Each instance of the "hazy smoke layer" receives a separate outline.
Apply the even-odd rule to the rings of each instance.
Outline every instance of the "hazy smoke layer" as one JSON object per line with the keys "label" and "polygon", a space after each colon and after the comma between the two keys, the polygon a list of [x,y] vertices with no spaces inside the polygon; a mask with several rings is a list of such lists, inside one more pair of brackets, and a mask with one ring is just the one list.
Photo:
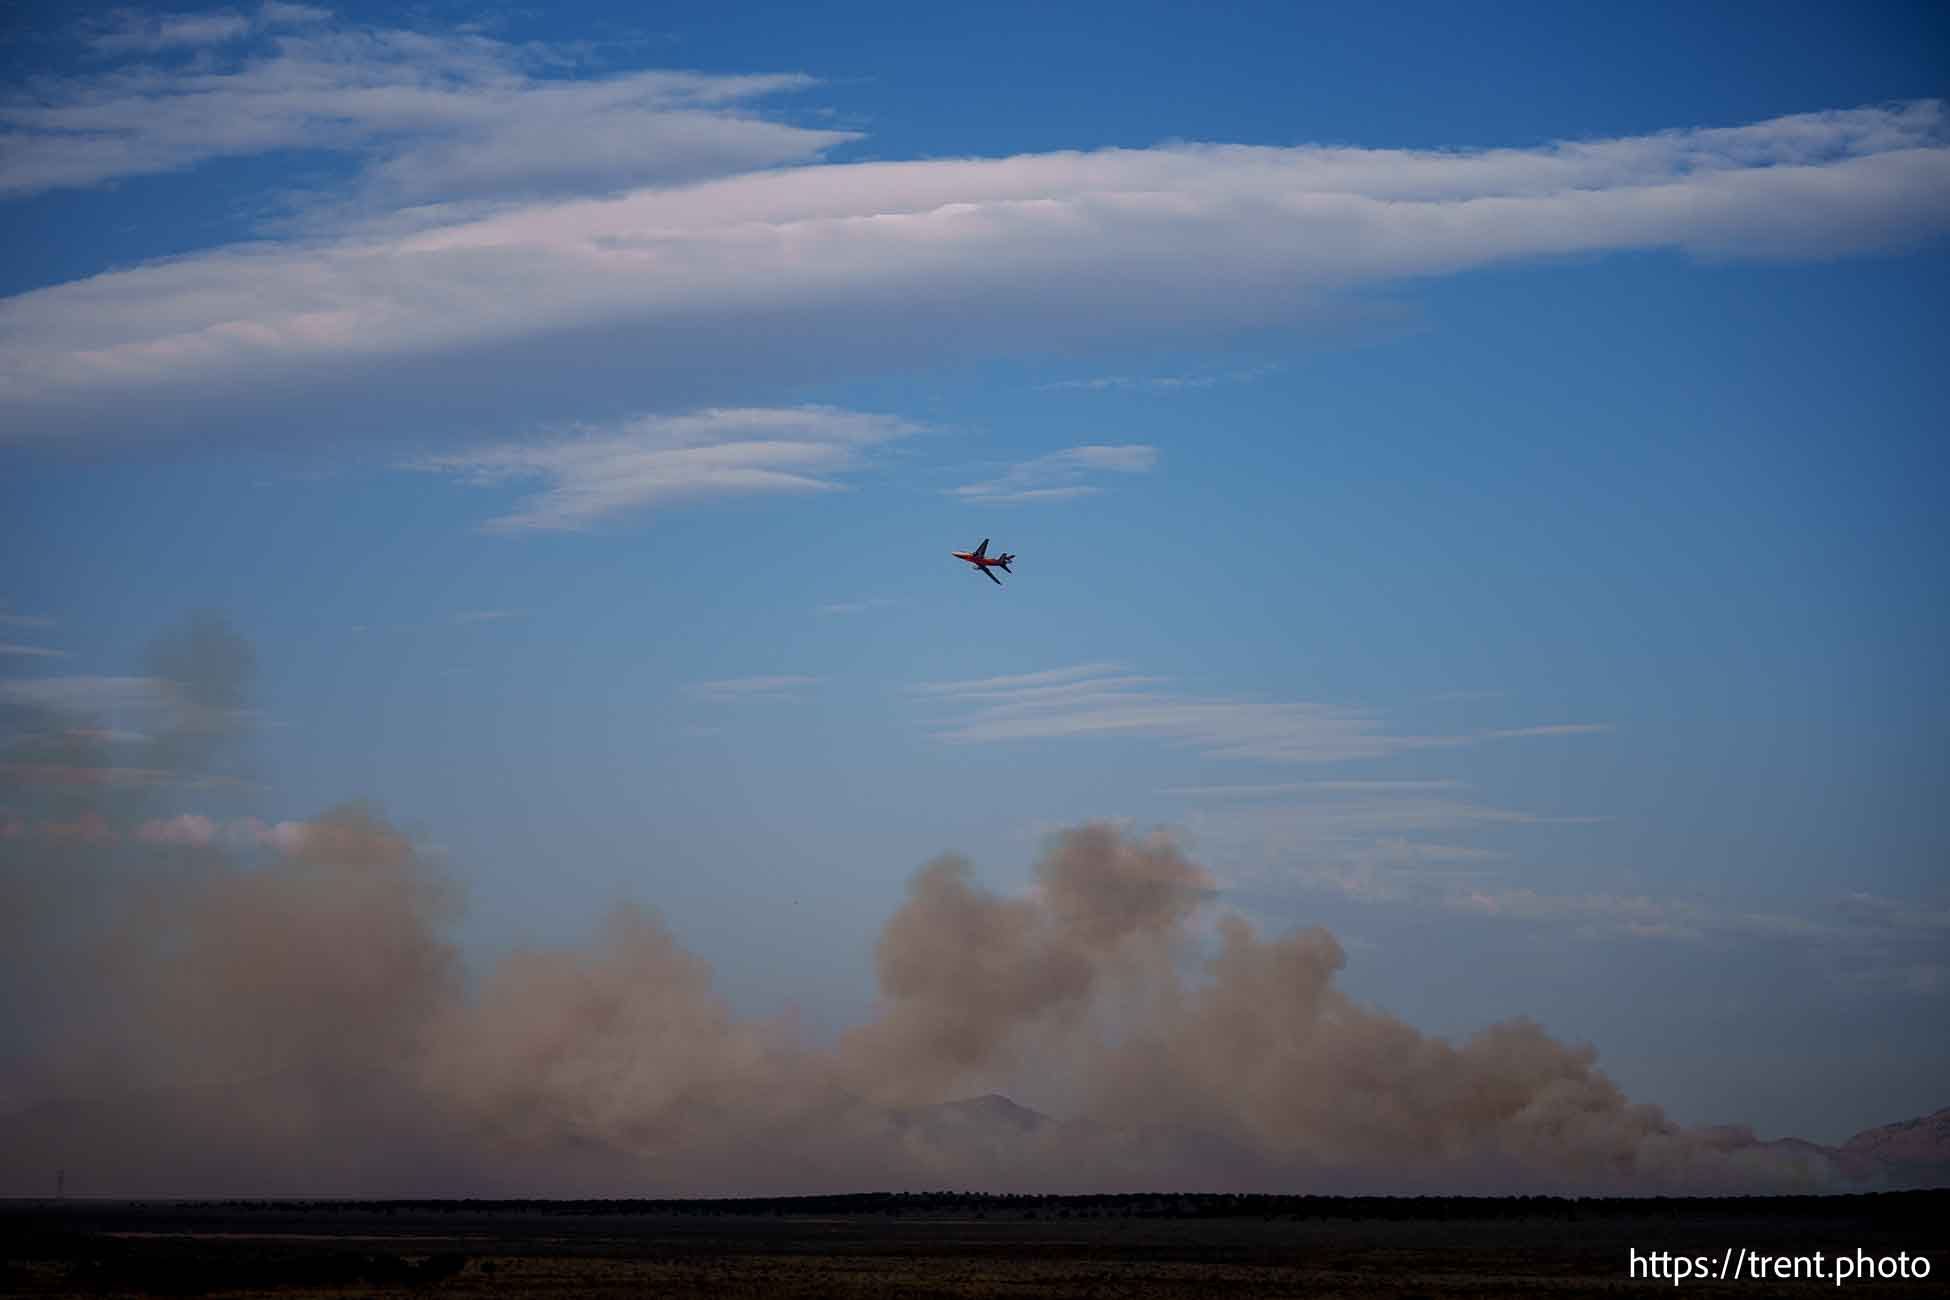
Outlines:
{"label": "hazy smoke layer", "polygon": [[[713,1194],[944,1186],[1001,1190],[1572,1191],[1785,1190],[1818,1186],[1828,1169],[1726,1130],[1682,1130],[1620,1095],[1585,1048],[1567,1047],[1520,1018],[1451,1045],[1350,1000],[1333,984],[1345,956],[1324,929],[1262,938],[1242,918],[1220,917],[1216,945],[1198,921],[1212,882],[1170,842],[1088,825],[1053,836],[1030,895],[1006,899],[980,887],[954,856],[923,866],[879,938],[879,1012],[828,1050],[798,1045],[785,1026],[738,1020],[711,990],[711,972],[646,910],[619,907],[586,948],[517,952],[471,982],[448,935],[458,910],[454,884],[372,811],[342,807],[302,826],[161,816],[169,790],[204,781],[240,706],[248,653],[218,625],[200,624],[158,653],[156,734],[105,741],[49,706],[9,704],[0,871],[7,1001],[0,1060],[0,1193],[45,1193],[63,1168],[71,1190],[141,1194]],[[1056,1121],[994,1098],[943,1105],[987,1088],[1020,1085],[1064,1103]]]}

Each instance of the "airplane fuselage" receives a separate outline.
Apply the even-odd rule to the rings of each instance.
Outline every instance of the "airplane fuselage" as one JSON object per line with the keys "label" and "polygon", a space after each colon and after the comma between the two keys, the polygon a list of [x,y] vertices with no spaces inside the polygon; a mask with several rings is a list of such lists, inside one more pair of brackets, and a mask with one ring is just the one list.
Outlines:
{"label": "airplane fuselage", "polygon": [[969,563],[979,572],[1000,586],[1000,581],[992,570],[999,568],[1005,572],[1011,572],[1009,567],[1015,556],[1005,553],[992,558],[987,555],[989,540],[985,538],[980,545],[970,552],[950,552],[953,557]]}

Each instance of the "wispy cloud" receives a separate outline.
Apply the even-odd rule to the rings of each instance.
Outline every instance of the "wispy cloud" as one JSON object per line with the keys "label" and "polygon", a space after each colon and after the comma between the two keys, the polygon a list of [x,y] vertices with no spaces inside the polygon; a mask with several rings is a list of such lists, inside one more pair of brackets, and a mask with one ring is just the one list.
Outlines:
{"label": "wispy cloud", "polygon": [[1494,729],[1484,733],[1487,738],[1497,739],[1579,735],[1607,733],[1615,729],[1612,724],[1600,723],[1568,723],[1537,725],[1514,728]]}
{"label": "wispy cloud", "polygon": [[691,684],[690,692],[706,699],[722,701],[753,698],[788,697],[816,684],[819,679],[813,676],[793,675],[766,675],[708,681]]}
{"label": "wispy cloud", "polygon": [[[1582,924],[1652,925],[1651,912],[1602,899],[1542,898],[1506,882],[1519,838],[1539,828],[1594,825],[1610,819],[1602,816],[1550,814],[1484,802],[1468,783],[1453,779],[1329,779],[1274,783],[1171,787],[1159,793],[1188,801],[1179,822],[1214,858],[1225,863],[1229,878],[1250,890],[1299,891],[1363,903],[1428,907],[1509,919],[1553,917]],[[1677,931],[1684,917],[1662,913],[1655,919]]]}
{"label": "wispy cloud", "polygon": [[[99,53],[115,55],[144,53],[225,44],[250,34],[260,23],[266,27],[289,25],[296,6],[266,6],[266,12],[257,18],[235,11],[215,11],[193,14],[152,15],[129,9],[117,10],[85,37],[87,44]],[[324,11],[309,10],[314,20],[325,17]]]}
{"label": "wispy cloud", "polygon": [[1317,895],[1369,906],[1421,909],[1556,934],[1582,941],[1771,946],[1799,952],[1838,985],[1927,996],[1950,990],[1936,975],[1950,970],[1950,907],[1934,902],[1856,895],[1761,905],[1725,897],[1663,895],[1649,890],[1539,888],[1516,879],[1513,853],[1455,839],[1471,833],[1598,820],[1544,816],[1481,805],[1468,797],[1413,789],[1413,783],[1374,783],[1365,791],[1348,782],[1294,783],[1296,795],[1247,795],[1247,806],[1196,807],[1181,824],[1213,858],[1226,862],[1227,891],[1245,899]]}
{"label": "wispy cloud", "polygon": [[31,657],[66,657],[68,652],[61,650],[15,643],[0,642],[0,656]]}
{"label": "wispy cloud", "polygon": [[1346,793],[1394,793],[1457,789],[1464,783],[1451,779],[1409,780],[1324,780],[1248,785],[1211,785],[1167,787],[1160,790],[1161,794],[1188,798],[1230,800],[1257,800],[1321,792]]}
{"label": "wispy cloud", "polygon": [[1248,382],[1259,379],[1277,370],[1278,366],[1262,366],[1249,369],[1206,374],[1143,376],[1104,376],[1062,380],[1036,385],[1036,391],[1074,391],[1091,392],[1136,391],[1152,393],[1165,393],[1200,390],[1228,383]]}
{"label": "wispy cloud", "polygon": [[1140,444],[1092,445],[1075,447],[1016,464],[1000,477],[949,489],[952,495],[983,504],[1040,501],[1057,501],[1095,494],[1103,490],[1100,484],[1086,480],[1105,473],[1144,474],[1155,467],[1158,457],[1155,447]]}
{"label": "wispy cloud", "polygon": [[1164,793],[1191,801],[1179,823],[1246,878],[1306,886],[1371,901],[1416,899],[1430,876],[1452,888],[1461,868],[1475,876],[1507,854],[1474,841],[1486,833],[1520,832],[1531,827],[1592,824],[1601,818],[1553,816],[1484,803],[1458,781],[1325,781],[1256,786],[1198,787]]}
{"label": "wispy cloud", "polygon": [[180,814],[174,817],[151,819],[139,825],[133,834],[136,839],[150,844],[201,847],[218,844],[236,848],[270,847],[284,853],[293,853],[302,845],[310,824],[291,820],[268,825],[253,816],[221,822],[199,814]]}
{"label": "wispy cloud", "polygon": [[1712,910],[1697,902],[1605,893],[1578,895],[1541,893],[1529,888],[1468,888],[1451,892],[1439,899],[1440,905],[1454,910],[1505,919],[1570,925],[1589,934],[1616,934],[1642,938],[1700,939],[1718,920]]}
{"label": "wispy cloud", "polygon": [[924,683],[911,687],[912,692],[924,695],[950,695],[964,697],[998,692],[1005,693],[1126,672],[1125,666],[1112,662],[1096,662],[1021,674],[1003,675],[963,681]]}
{"label": "wispy cloud", "polygon": [[1161,688],[1162,679],[1130,674],[1115,664],[1092,664],[964,683],[929,683],[916,690],[954,713],[936,725],[936,736],[956,744],[1117,735],[1152,737],[1192,746],[1207,757],[1309,762],[1377,758],[1413,749],[1468,743],[1465,737],[1391,736],[1377,716],[1328,705],[1180,695]]}
{"label": "wispy cloud", "polygon": [[1213,852],[1242,864],[1231,872],[1253,895],[1270,889],[1320,894],[1363,904],[1415,907],[1552,930],[1591,941],[1740,942],[1780,944],[1800,948],[1824,961],[1837,981],[1936,992],[1911,977],[1915,971],[1950,961],[1950,906],[1856,894],[1839,898],[1759,906],[1729,898],[1662,895],[1650,891],[1542,889],[1513,880],[1509,853],[1445,838],[1475,827],[1561,825],[1602,819],[1551,817],[1485,806],[1463,797],[1425,795],[1410,783],[1374,783],[1364,791],[1351,782],[1294,783],[1305,794],[1267,806],[1194,811],[1186,828]]}
{"label": "wispy cloud", "polygon": [[1148,377],[1107,376],[1057,381],[1035,386],[1037,391],[1083,391],[1098,392],[1135,389],[1147,391],[1173,391],[1211,387],[1220,381],[1215,376],[1162,376]]}
{"label": "wispy cloud", "polygon": [[54,625],[54,619],[48,616],[23,614],[0,611],[0,627],[31,628],[46,628]]}
{"label": "wispy cloud", "polygon": [[[1865,908],[1861,895],[1804,904],[1798,910],[1758,909],[1727,899],[1661,897],[1607,893],[1555,894],[1524,888],[1469,887],[1447,892],[1434,900],[1442,907],[1478,915],[1561,928],[1587,938],[1770,943],[1800,948],[1824,961],[1838,982],[1935,995],[1946,990],[1927,972],[1947,968],[1950,908],[1918,901],[1877,900]],[[1934,919],[1920,926],[1906,919],[1917,915]]]}
{"label": "wispy cloud", "polygon": [[712,409],[681,415],[646,415],[610,429],[588,429],[544,442],[493,446],[413,462],[408,468],[447,474],[482,487],[535,478],[547,483],[545,490],[524,500],[516,511],[485,524],[490,532],[576,531],[617,515],[688,498],[838,490],[834,476],[856,466],[864,448],[916,432],[920,426],[889,416],[808,406],[789,408]]}
{"label": "wispy cloud", "polygon": [[[698,392],[699,376],[734,369],[744,380],[849,373],[971,349],[1004,351],[1167,328],[1179,338],[1320,312],[1350,290],[1568,254],[1671,248],[1706,257],[1821,257],[1910,247],[1950,230],[1950,146],[1940,101],[1800,115],[1750,124],[1519,149],[1423,150],[1208,145],[968,159],[772,167],[814,155],[834,139],[727,111],[727,106],[800,83],[645,73],[614,81],[549,82],[509,66],[510,52],[482,39],[361,32],[304,38],[293,53],[323,66],[252,65],[235,73],[268,85],[209,86],[195,74],[135,73],[130,84],[47,85],[8,106],[7,182],[25,191],[286,144],[393,138],[412,122],[460,123],[433,143],[411,134],[367,176],[403,206],[423,183],[436,195],[504,194],[544,183],[593,198],[417,212],[407,228],[350,228],[336,237],[214,250],[17,296],[0,305],[0,426],[50,438],[124,431],[137,410],[151,429],[242,430],[251,401],[276,402],[292,438],[318,423],[425,429],[425,411],[491,410],[506,420],[597,418],[650,385]],[[289,83],[315,77],[338,90],[291,107]],[[725,178],[672,186],[689,164]],[[396,398],[409,377],[425,404],[407,412]]]}
{"label": "wispy cloud", "polygon": [[452,616],[452,622],[460,625],[512,620],[528,617],[528,611],[515,609],[484,609],[458,612]]}
{"label": "wispy cloud", "polygon": [[477,31],[442,32],[342,24],[305,5],[268,5],[256,11],[156,16],[125,10],[83,38],[97,55],[125,61],[89,76],[36,78],[31,93],[0,100],[0,196],[93,185],[122,177],[182,170],[214,158],[250,156],[294,149],[337,151],[360,160],[356,210],[565,193],[600,193],[642,184],[682,181],[806,160],[854,134],[771,121],[750,111],[753,102],[812,84],[804,74],[723,76],[661,70],[578,78],[576,48],[504,43]]}

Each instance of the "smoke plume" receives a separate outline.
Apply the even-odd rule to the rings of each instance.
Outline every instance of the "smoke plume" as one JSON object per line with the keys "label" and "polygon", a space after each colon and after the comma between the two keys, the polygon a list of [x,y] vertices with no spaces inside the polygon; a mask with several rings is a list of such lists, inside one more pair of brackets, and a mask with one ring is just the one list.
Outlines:
{"label": "smoke plume", "polygon": [[[347,805],[300,824],[185,816],[168,798],[226,789],[220,764],[241,716],[248,649],[208,620],[167,642],[155,657],[153,734],[109,740],[55,706],[7,698],[0,845],[7,1010],[0,1051],[0,1194],[43,1193],[61,1167],[71,1188],[107,1194],[680,1195],[877,1189],[1654,1192],[1812,1190],[1830,1175],[1823,1162],[1766,1148],[1741,1131],[1684,1129],[1622,1096],[1583,1048],[1516,1018],[1452,1044],[1353,1001],[1335,985],[1345,954],[1322,928],[1267,937],[1235,914],[1215,917],[1212,880],[1169,839],[1087,824],[1052,836],[1026,895],[998,896],[953,855],[922,866],[880,934],[876,1014],[829,1046],[806,1045],[788,1023],[740,1019],[712,989],[712,972],[647,909],[618,907],[586,946],[515,952],[472,979],[454,939],[460,883],[373,809]],[[1057,1103],[1054,1118],[975,1093],[1001,1088]]]}

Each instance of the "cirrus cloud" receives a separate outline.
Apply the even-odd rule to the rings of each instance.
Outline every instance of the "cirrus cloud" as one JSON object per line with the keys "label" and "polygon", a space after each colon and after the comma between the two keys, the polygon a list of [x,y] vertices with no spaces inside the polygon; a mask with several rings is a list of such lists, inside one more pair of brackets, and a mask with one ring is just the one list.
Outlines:
{"label": "cirrus cloud", "polygon": [[[754,114],[752,103],[814,84],[804,74],[716,75],[655,69],[592,75],[577,48],[503,42],[476,31],[440,32],[337,23],[326,10],[269,4],[253,14],[229,11],[155,16],[121,10],[105,28],[83,38],[95,53],[115,61],[110,68],[68,77],[41,76],[0,102],[0,198],[99,185],[129,177],[183,171],[215,159],[258,156],[293,150],[324,150],[349,157],[357,168],[350,208],[336,198],[324,204],[330,214],[370,216],[399,206],[607,191],[719,175],[813,158],[855,133],[802,127]],[[191,63],[171,56],[194,49]]]}
{"label": "cirrus cloud", "polygon": [[[575,531],[610,517],[677,500],[695,497],[837,490],[833,475],[857,464],[861,448],[914,433],[921,427],[890,416],[808,406],[782,409],[754,408],[704,410],[679,416],[643,416],[607,429],[589,429],[545,442],[491,446],[414,462],[409,468],[447,474],[477,485],[540,480],[547,486],[484,527],[496,532]],[[492,611],[486,617],[506,617],[506,611]]]}
{"label": "cirrus cloud", "polygon": [[213,430],[237,436],[272,419],[292,437],[325,423],[460,434],[482,420],[608,419],[629,394],[660,393],[659,405],[952,355],[1055,347],[1146,331],[1177,336],[1305,319],[1345,293],[1486,267],[1577,254],[1665,248],[1704,257],[1819,257],[1915,245],[1950,230],[1950,149],[1941,102],[1926,101],[1628,138],[1473,151],[1195,145],[995,158],[807,165],[570,201],[551,200],[386,229],[225,248],[21,294],[0,302],[0,423],[25,438]]}
{"label": "cirrus cloud", "polygon": [[990,504],[1069,500],[1102,492],[1101,485],[1086,480],[1092,475],[1106,472],[1132,474],[1149,472],[1157,462],[1156,448],[1140,444],[1119,445],[1089,445],[1070,448],[1016,464],[996,479],[963,485],[950,490],[951,494],[975,503]]}
{"label": "cirrus cloud", "polygon": [[1116,735],[1152,737],[1188,745],[1210,758],[1313,762],[1377,758],[1411,749],[1467,743],[1461,738],[1390,735],[1379,719],[1354,710],[1304,702],[1265,702],[1238,698],[1186,696],[1162,688],[1160,678],[1131,674],[1115,663],[1097,663],[967,682],[927,683],[912,692],[948,714],[934,722],[936,736],[951,743],[987,743]]}

